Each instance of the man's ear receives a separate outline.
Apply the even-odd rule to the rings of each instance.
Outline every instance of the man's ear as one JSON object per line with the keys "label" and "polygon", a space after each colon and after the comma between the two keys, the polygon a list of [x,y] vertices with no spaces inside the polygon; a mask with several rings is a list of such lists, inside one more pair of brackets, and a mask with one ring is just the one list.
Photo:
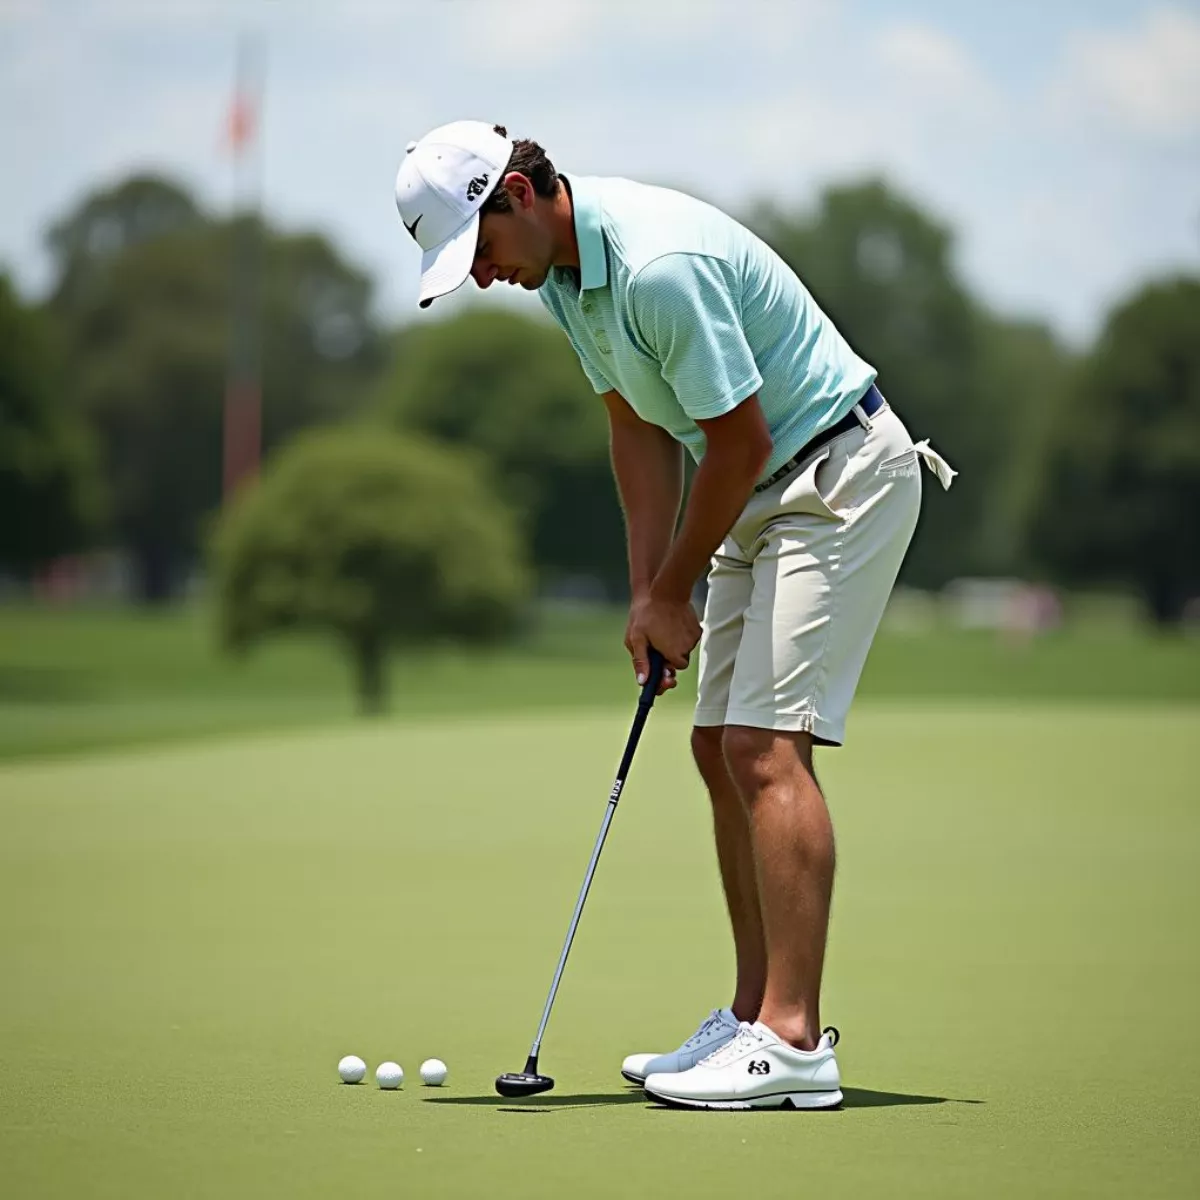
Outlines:
{"label": "man's ear", "polygon": [[512,201],[514,207],[524,210],[532,207],[536,198],[536,194],[529,178],[519,172],[513,172],[507,173],[502,182]]}

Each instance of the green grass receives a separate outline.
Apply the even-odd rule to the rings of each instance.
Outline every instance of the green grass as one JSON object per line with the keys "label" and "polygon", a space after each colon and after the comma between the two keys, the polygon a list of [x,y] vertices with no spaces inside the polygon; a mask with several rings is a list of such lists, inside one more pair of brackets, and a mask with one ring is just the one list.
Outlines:
{"label": "green grass", "polygon": [[[151,615],[125,609],[59,611],[0,607],[0,759],[286,728],[351,725],[355,720],[348,670],[333,643],[316,638],[281,639],[240,661],[219,653],[208,611],[196,606]],[[936,701],[984,697],[1112,704],[1200,701],[1200,638],[1154,635],[1127,624],[1080,622],[1060,632],[1023,645],[989,633],[933,628],[915,635],[884,629],[876,642],[859,691],[863,700],[898,697]],[[485,653],[446,649],[396,656],[391,665],[392,713],[400,718],[593,708],[629,699],[632,682],[622,646],[623,612],[558,610],[544,615],[538,627],[517,645]],[[694,671],[684,677],[684,691],[694,688]]]}
{"label": "green grass", "polygon": [[[628,711],[518,714],[306,731],[0,766],[0,1152],[6,1197],[419,1197],[1186,1197],[1200,1192],[1200,939],[1200,819],[1194,773],[1200,707],[875,703],[855,718],[850,746],[821,760],[839,834],[840,862],[823,1018],[840,1026],[847,1105],[839,1113],[698,1114],[650,1108],[616,1073],[624,1053],[670,1046],[729,993],[730,955],[705,803],[686,756],[687,704],[672,696],[653,718],[606,848],[542,1057],[558,1088],[523,1105],[493,1095],[493,1076],[522,1065],[627,727]],[[400,1060],[409,1076],[401,1093],[338,1084],[334,1064],[345,1053]],[[438,1093],[413,1084],[419,1061],[435,1054],[450,1064],[450,1084]]]}

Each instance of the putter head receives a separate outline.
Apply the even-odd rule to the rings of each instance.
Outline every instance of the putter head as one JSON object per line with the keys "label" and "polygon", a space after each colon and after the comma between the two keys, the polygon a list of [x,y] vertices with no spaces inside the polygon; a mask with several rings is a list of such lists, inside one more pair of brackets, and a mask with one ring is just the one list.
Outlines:
{"label": "putter head", "polygon": [[554,1088],[554,1080],[550,1077],[536,1073],[522,1072],[501,1074],[495,1081],[496,1091],[503,1096],[513,1098],[528,1097]]}
{"label": "putter head", "polygon": [[506,1097],[515,1098],[531,1096],[554,1088],[554,1080],[538,1072],[537,1054],[531,1054],[527,1060],[524,1071],[517,1073],[505,1073],[498,1077],[495,1085],[499,1094]]}

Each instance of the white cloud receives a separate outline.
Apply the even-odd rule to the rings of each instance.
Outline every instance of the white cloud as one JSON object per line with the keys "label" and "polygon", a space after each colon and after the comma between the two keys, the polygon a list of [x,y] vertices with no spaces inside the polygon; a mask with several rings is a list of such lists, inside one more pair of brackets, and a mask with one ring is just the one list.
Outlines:
{"label": "white cloud", "polygon": [[897,87],[902,88],[905,100],[915,99],[934,106],[947,116],[964,115],[964,109],[972,116],[993,115],[999,110],[998,97],[990,80],[961,43],[942,30],[915,21],[887,27],[874,42],[873,54]]}
{"label": "white cloud", "polygon": [[106,0],[96,5],[83,0],[60,0],[51,7],[70,9],[72,21],[79,21],[91,30],[102,30],[114,33],[155,33],[172,30],[208,29],[245,18],[246,6],[235,0],[123,0]]}
{"label": "white cloud", "polygon": [[[620,17],[615,29],[617,36],[627,36],[631,28],[642,39],[675,46],[711,41],[728,48],[750,40],[758,45],[760,54],[778,49],[782,45],[792,46],[798,37],[813,30],[821,21],[835,15],[838,0],[606,0],[597,0],[611,12],[615,11]],[[731,58],[730,71],[753,71],[755,59],[740,62]]]}
{"label": "white cloud", "polygon": [[40,89],[69,82],[74,72],[84,66],[85,48],[79,41],[51,36],[37,38],[29,37],[13,50],[11,61],[4,64],[3,72],[0,76],[0,94],[9,97],[5,106],[9,114],[19,108],[18,97],[26,101],[37,94]]}
{"label": "white cloud", "polygon": [[[495,70],[550,75],[567,69],[572,83],[612,92],[638,80],[637,56],[648,54],[667,68],[673,59],[676,66],[692,51],[724,52],[717,84],[756,80],[766,61],[803,48],[803,39],[836,11],[836,0],[525,0],[519,11],[501,0],[445,0],[426,21],[439,28],[454,23],[454,42],[468,47],[472,61]],[[596,66],[601,57],[617,65],[615,70],[603,71]]]}
{"label": "white cloud", "polygon": [[599,32],[600,11],[590,3],[552,3],[540,0],[517,9],[505,3],[462,4],[455,6],[461,13],[462,34],[474,61],[503,70],[507,67],[515,71],[531,70],[533,61],[552,62],[556,59],[572,58],[584,51],[590,39]]}
{"label": "white cloud", "polygon": [[38,0],[0,0],[0,25],[15,24],[27,21],[38,14],[39,7]]}
{"label": "white cloud", "polygon": [[1068,41],[1062,82],[1053,95],[1057,110],[1070,120],[1091,124],[1097,121],[1128,134],[1165,143],[1180,142],[1200,137],[1200,18],[1179,8],[1160,8],[1149,13],[1138,30],[1077,31]]}

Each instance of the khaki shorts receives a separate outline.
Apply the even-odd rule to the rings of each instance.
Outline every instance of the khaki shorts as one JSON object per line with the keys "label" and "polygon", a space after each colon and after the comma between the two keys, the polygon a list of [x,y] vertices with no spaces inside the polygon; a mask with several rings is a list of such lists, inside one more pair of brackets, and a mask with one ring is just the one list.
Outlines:
{"label": "khaki shorts", "polygon": [[861,426],[834,439],[769,488],[753,495],[712,562],[703,621],[696,726],[736,725],[811,733],[819,744],[841,745],[847,714],[871,644],[916,524],[921,498],[920,461],[923,457],[947,487],[953,473],[925,442],[915,446],[901,420],[885,405]]}

